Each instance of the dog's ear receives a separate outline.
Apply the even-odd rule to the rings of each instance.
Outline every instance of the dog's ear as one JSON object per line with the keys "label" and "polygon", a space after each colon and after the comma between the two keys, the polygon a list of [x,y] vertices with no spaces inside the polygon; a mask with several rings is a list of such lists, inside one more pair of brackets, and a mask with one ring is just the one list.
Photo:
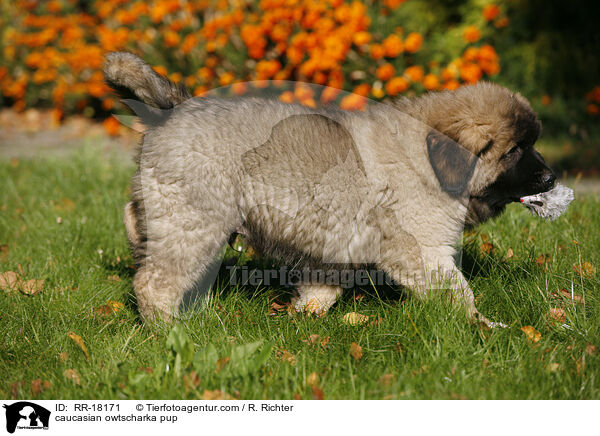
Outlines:
{"label": "dog's ear", "polygon": [[477,158],[471,153],[459,144],[437,130],[431,130],[426,137],[428,156],[435,174],[443,190],[454,197],[461,196],[464,192],[475,168]]}

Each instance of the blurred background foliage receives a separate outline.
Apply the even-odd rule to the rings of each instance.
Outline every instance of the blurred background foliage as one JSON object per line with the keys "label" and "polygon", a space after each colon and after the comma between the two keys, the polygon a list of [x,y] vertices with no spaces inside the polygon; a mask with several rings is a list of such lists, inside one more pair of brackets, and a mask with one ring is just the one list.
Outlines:
{"label": "blurred background foliage", "polygon": [[[561,169],[584,167],[596,175],[600,156],[598,120],[600,101],[600,31],[600,3],[596,1],[488,0],[168,0],[134,1],[120,0],[0,0],[0,103],[19,112],[31,108],[50,108],[57,122],[74,113],[104,119],[121,105],[102,80],[101,67],[105,52],[124,49],[137,53],[174,81],[183,81],[197,96],[219,86],[231,85],[232,92],[243,94],[247,89],[246,81],[283,79],[316,83],[355,92],[355,97],[339,98],[339,104],[346,109],[361,109],[366,97],[378,100],[397,95],[417,95],[428,90],[451,89],[480,80],[491,80],[520,92],[530,100],[544,123],[544,140]],[[311,106],[336,99],[335,91],[315,97],[300,86],[295,91],[283,93],[282,100]],[[120,128],[112,117],[105,124],[111,134]]]}

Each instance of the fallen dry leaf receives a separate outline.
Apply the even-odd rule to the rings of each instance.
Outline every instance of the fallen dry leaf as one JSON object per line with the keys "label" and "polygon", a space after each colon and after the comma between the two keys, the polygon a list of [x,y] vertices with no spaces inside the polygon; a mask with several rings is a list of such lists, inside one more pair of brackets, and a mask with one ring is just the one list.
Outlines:
{"label": "fallen dry leaf", "polygon": [[491,253],[494,249],[494,247],[491,243],[487,242],[483,242],[479,247],[479,250],[482,255]]}
{"label": "fallen dry leaf", "polygon": [[44,280],[42,279],[31,279],[24,282],[23,282],[20,288],[21,292],[27,295],[34,295],[38,293],[42,290],[44,282]]}
{"label": "fallen dry leaf", "polygon": [[106,317],[111,315],[115,313],[114,312],[112,308],[110,306],[106,305],[103,305],[96,308],[95,307],[95,311],[98,315]]}
{"label": "fallen dry leaf", "polygon": [[209,390],[205,390],[202,396],[202,400],[230,400],[233,398],[229,395],[219,390],[215,390],[211,391]]}
{"label": "fallen dry leaf", "polygon": [[71,331],[68,335],[75,343],[84,353],[89,360],[90,356],[86,346],[83,341],[82,337],[72,332]]}
{"label": "fallen dry leaf", "polygon": [[8,271],[0,274],[0,289],[6,290],[8,291],[12,290],[16,290],[20,281],[18,274],[12,271]]}
{"label": "fallen dry leaf", "polygon": [[536,258],[534,262],[540,267],[543,267],[545,273],[548,269],[548,264],[552,262],[552,260],[550,256],[546,254],[541,254],[540,256]]}
{"label": "fallen dry leaf", "polygon": [[226,356],[228,357],[220,358],[218,359],[216,364],[216,368],[215,372],[217,373],[221,371],[226,365],[230,360],[230,357]]}
{"label": "fallen dry leaf", "polygon": [[138,371],[147,373],[148,374],[153,374],[154,371],[152,367],[138,367]]}
{"label": "fallen dry leaf", "polygon": [[343,318],[343,322],[352,326],[362,325],[368,321],[369,317],[355,312],[351,312],[346,314]]}
{"label": "fallen dry leaf", "polygon": [[378,383],[383,386],[387,386],[391,385],[394,380],[395,377],[394,374],[389,373],[383,375],[378,379]]}
{"label": "fallen dry leaf", "polygon": [[325,349],[328,347],[329,340],[330,342],[330,337],[328,336],[321,341],[321,346],[324,350]]}
{"label": "fallen dry leaf", "polygon": [[353,358],[357,361],[361,359],[363,355],[362,348],[358,343],[352,342],[350,347],[350,351],[349,351]]}
{"label": "fallen dry leaf", "polygon": [[125,307],[123,303],[111,300],[107,300],[107,304],[95,308],[95,312],[99,315],[104,317],[108,317],[113,315],[117,313]]}
{"label": "fallen dry leaf", "polygon": [[575,293],[574,292],[572,293],[566,289],[561,289],[557,292],[552,293],[552,297],[564,299],[571,300],[572,303],[578,303],[585,304],[585,300],[582,296]]}
{"label": "fallen dry leaf", "polygon": [[25,386],[25,381],[18,381],[10,384],[10,389],[11,397],[14,399],[18,398],[20,389]]}
{"label": "fallen dry leaf", "polygon": [[548,318],[550,321],[554,321],[563,323],[566,319],[566,313],[563,309],[557,308],[550,308],[548,314]]}
{"label": "fallen dry leaf", "polygon": [[537,343],[541,338],[541,333],[531,326],[525,326],[520,329],[526,334],[526,335],[528,339],[529,340],[533,343]]}
{"label": "fallen dry leaf", "polygon": [[195,371],[191,371],[189,374],[185,374],[183,378],[184,383],[184,387],[186,391],[186,392],[190,390],[194,390],[199,386],[201,382],[199,377]]}
{"label": "fallen dry leaf", "polygon": [[8,244],[0,244],[0,261],[5,261],[8,256],[9,252],[9,248]]}
{"label": "fallen dry leaf", "polygon": [[590,343],[589,342],[586,346],[585,351],[589,356],[596,354],[598,351],[597,347]]}
{"label": "fallen dry leaf", "polygon": [[514,250],[513,252],[512,248],[508,248],[507,252],[505,257],[508,259],[512,258],[514,255]]}
{"label": "fallen dry leaf", "polygon": [[107,303],[108,306],[112,308],[112,309],[115,313],[123,309],[124,308],[124,304],[120,302],[112,300],[108,300]]}
{"label": "fallen dry leaf", "polygon": [[550,363],[547,368],[550,372],[555,372],[559,370],[561,368],[559,363]]}
{"label": "fallen dry leaf", "polygon": [[66,369],[64,372],[64,376],[68,379],[74,382],[75,384],[80,385],[81,381],[80,377],[78,373],[75,369]]}
{"label": "fallen dry leaf", "polygon": [[577,265],[573,265],[573,269],[579,276],[586,277],[593,277],[594,273],[595,273],[595,269],[591,263],[589,262],[584,262],[584,263]]}
{"label": "fallen dry leaf", "polygon": [[292,354],[286,350],[282,350],[277,353],[277,357],[282,361],[286,361],[292,365],[296,365],[296,356]]}
{"label": "fallen dry leaf", "polygon": [[281,303],[276,300],[271,304],[269,315],[270,316],[274,316],[279,314],[279,313],[287,311],[287,310],[290,305],[289,303],[287,304]]}
{"label": "fallen dry leaf", "polygon": [[119,282],[121,280],[120,276],[116,275],[112,275],[107,277],[107,280],[115,282]]}
{"label": "fallen dry leaf", "polygon": [[312,392],[314,401],[315,400],[324,400],[324,394],[321,388],[317,386],[312,386]]}
{"label": "fallen dry leaf", "polygon": [[315,372],[313,372],[307,376],[306,382],[308,386],[315,386],[317,385],[319,381],[319,377],[317,373]]}
{"label": "fallen dry leaf", "polygon": [[320,338],[320,335],[316,334],[313,334],[309,336],[308,339],[302,341],[310,345],[315,344],[317,344]]}
{"label": "fallen dry leaf", "polygon": [[67,352],[61,352],[59,355],[59,359],[63,362],[67,360],[68,360],[69,356]]}
{"label": "fallen dry leaf", "polygon": [[42,381],[42,379],[35,379],[37,380],[32,380],[31,384],[31,388],[32,396],[34,397],[38,395],[43,391],[48,389],[52,386],[50,382],[46,380]]}

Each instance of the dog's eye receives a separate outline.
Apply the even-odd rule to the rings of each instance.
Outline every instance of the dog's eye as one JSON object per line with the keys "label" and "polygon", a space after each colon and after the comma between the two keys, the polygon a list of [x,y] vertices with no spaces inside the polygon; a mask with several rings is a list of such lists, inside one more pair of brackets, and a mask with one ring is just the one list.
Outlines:
{"label": "dog's eye", "polygon": [[521,150],[521,149],[520,145],[517,144],[501,157],[504,158],[510,158],[515,156],[519,154]]}

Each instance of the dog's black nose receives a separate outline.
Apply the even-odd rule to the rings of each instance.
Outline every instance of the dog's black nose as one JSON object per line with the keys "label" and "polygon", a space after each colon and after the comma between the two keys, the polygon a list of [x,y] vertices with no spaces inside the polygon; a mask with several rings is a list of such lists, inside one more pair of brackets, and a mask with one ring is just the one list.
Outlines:
{"label": "dog's black nose", "polygon": [[545,172],[542,176],[542,183],[549,189],[553,188],[556,180],[556,175],[552,172]]}

